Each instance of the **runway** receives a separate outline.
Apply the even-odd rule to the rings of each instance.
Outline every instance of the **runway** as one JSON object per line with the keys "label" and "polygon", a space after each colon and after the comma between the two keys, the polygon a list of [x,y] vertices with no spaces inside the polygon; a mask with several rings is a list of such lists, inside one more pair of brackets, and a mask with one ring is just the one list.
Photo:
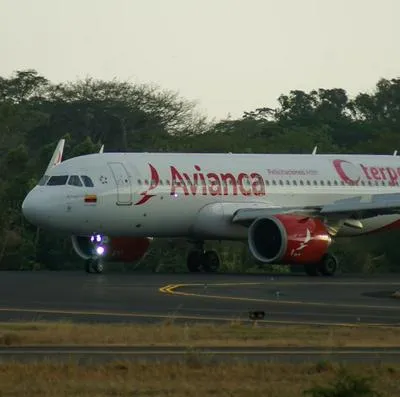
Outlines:
{"label": "runway", "polygon": [[[157,323],[170,319],[187,322],[229,322],[233,320],[250,321],[248,313],[255,310],[264,312],[265,317],[258,321],[260,325],[271,326],[279,324],[310,324],[352,326],[359,324],[368,324],[372,326],[400,325],[400,300],[391,297],[394,291],[400,290],[400,276],[340,276],[332,278],[312,278],[301,275],[288,276],[263,275],[191,274],[143,274],[133,273],[87,274],[83,272],[39,272],[0,272],[0,321],[66,320],[75,322],[124,323]],[[220,360],[234,357],[253,360],[298,361],[313,361],[323,359],[354,361],[400,361],[400,349],[379,349],[372,347],[368,349],[308,349],[278,348],[199,349],[195,355]],[[113,347],[81,348],[54,347],[49,348],[37,347],[12,347],[0,348],[0,360],[18,359],[25,360],[46,358],[63,359],[74,357],[80,360],[141,359],[151,360],[172,359],[187,357],[187,351],[180,348],[167,349],[152,347],[117,349]]]}
{"label": "runway", "polygon": [[337,361],[378,363],[383,362],[400,363],[400,349],[366,348],[339,348],[335,349],[309,348],[201,348],[192,349],[171,347],[162,348],[158,347],[110,347],[106,348],[96,347],[92,348],[84,347],[37,347],[31,348],[25,347],[0,348],[0,363],[10,360],[26,362],[44,360],[67,362],[72,358],[82,363],[99,362],[104,363],[109,361],[142,360],[147,362],[169,360],[197,360],[203,363],[231,360],[233,358],[250,361],[279,362],[295,363],[302,362],[317,362],[322,360]]}

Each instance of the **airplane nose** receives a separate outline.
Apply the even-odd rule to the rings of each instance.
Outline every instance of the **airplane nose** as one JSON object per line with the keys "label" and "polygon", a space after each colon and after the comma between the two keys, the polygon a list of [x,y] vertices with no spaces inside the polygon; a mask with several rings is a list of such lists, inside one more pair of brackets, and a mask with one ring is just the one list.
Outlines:
{"label": "airplane nose", "polygon": [[30,222],[35,223],[31,221],[33,221],[35,213],[35,207],[34,203],[32,199],[32,193],[30,192],[25,198],[22,204],[22,212],[25,218]]}
{"label": "airplane nose", "polygon": [[38,197],[36,193],[31,191],[25,198],[22,204],[22,212],[25,218],[31,223],[37,226],[43,224],[46,220],[48,216],[48,212],[42,197]]}

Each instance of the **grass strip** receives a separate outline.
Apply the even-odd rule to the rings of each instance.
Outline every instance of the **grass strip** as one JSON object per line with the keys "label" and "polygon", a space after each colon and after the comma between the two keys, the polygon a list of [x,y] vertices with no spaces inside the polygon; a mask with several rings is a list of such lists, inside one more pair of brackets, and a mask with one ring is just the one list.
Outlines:
{"label": "grass strip", "polygon": [[68,346],[120,345],[141,346],[180,346],[229,347],[242,346],[249,347],[253,346],[276,347],[385,347],[398,346],[399,340],[399,327],[375,327],[359,325],[354,327],[297,325],[272,325],[242,324],[234,321],[228,324],[206,324],[202,323],[180,324],[165,322],[158,324],[80,324],[69,322],[38,322],[22,323],[0,323],[0,345],[5,346],[49,345]]}
{"label": "grass strip", "polygon": [[[372,364],[351,364],[343,366],[328,362],[320,362],[316,364],[280,364],[257,362],[218,363],[194,357],[190,357],[180,362],[167,363],[121,362],[110,363],[106,365],[78,364],[72,362],[65,364],[47,362],[35,363],[10,363],[0,364],[0,381],[2,395],[13,396],[39,396],[45,397],[82,396],[147,396],[202,397],[210,395],[222,397],[228,396],[245,397],[251,396],[304,397],[306,390],[314,389],[310,396],[354,396],[363,395],[374,396],[374,390],[378,391],[382,397],[398,396],[400,392],[400,365]],[[336,394],[316,394],[316,388],[321,386],[336,390]],[[359,394],[361,388],[365,393]]]}

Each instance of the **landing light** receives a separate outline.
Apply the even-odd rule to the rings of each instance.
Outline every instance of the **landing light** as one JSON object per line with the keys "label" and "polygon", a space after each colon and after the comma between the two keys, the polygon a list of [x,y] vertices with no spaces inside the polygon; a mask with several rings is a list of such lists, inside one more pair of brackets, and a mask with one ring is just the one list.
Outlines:
{"label": "landing light", "polygon": [[99,256],[103,255],[105,251],[104,247],[100,246],[96,248],[96,252]]}
{"label": "landing light", "polygon": [[90,240],[92,243],[96,241],[97,243],[98,241],[98,243],[102,241],[102,236],[99,234],[95,235],[92,235],[90,239]]}

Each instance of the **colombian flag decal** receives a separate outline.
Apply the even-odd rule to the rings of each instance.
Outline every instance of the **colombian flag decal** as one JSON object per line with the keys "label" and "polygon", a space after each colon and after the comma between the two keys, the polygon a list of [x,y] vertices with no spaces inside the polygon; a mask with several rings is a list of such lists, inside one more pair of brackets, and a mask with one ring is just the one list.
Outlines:
{"label": "colombian flag decal", "polygon": [[85,195],[84,199],[85,203],[97,203],[97,196],[95,195]]}

